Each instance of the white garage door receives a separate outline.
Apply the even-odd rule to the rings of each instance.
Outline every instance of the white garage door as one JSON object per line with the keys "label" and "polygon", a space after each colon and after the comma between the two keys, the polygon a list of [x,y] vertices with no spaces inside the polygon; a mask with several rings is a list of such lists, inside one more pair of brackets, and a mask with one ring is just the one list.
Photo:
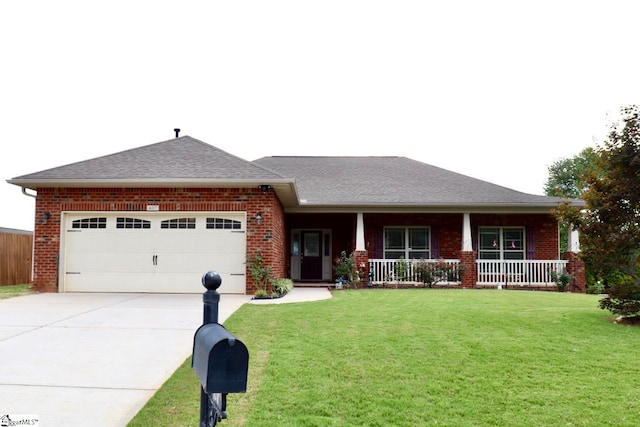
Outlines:
{"label": "white garage door", "polygon": [[63,255],[61,262],[62,290],[66,292],[140,292],[203,293],[205,289],[200,282],[203,274],[211,269],[217,271],[222,276],[222,286],[217,290],[221,293],[246,293],[246,216],[244,212],[172,213],[167,212],[155,214],[129,212],[105,213],[82,213],[69,213],[65,215]]}

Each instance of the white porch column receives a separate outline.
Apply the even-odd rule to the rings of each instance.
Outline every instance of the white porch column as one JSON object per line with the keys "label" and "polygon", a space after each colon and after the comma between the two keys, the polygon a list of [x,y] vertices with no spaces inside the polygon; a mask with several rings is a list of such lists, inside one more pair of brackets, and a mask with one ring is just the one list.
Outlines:
{"label": "white porch column", "polygon": [[363,215],[362,211],[357,213],[356,236],[356,246],[355,251],[362,251],[366,250],[365,246],[364,227]]}
{"label": "white porch column", "polygon": [[462,245],[462,251],[472,252],[472,237],[470,221],[470,213],[463,213],[463,222]]}
{"label": "white porch column", "polygon": [[579,232],[570,228],[569,230],[568,237],[568,243],[567,247],[569,252],[577,253],[581,252],[580,251]]}

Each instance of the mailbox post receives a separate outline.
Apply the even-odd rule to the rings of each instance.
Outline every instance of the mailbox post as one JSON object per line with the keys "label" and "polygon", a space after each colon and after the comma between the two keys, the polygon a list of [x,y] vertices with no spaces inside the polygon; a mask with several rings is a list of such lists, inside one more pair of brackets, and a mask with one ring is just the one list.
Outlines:
{"label": "mailbox post", "polygon": [[245,345],[218,323],[218,312],[220,295],[217,291],[222,282],[220,275],[214,271],[209,271],[202,276],[202,284],[208,290],[203,293],[203,324],[199,327],[194,336],[192,366],[201,383],[200,422],[200,427],[215,426],[217,422],[227,417],[226,408],[226,398],[228,393],[235,393],[246,392],[249,353]]}

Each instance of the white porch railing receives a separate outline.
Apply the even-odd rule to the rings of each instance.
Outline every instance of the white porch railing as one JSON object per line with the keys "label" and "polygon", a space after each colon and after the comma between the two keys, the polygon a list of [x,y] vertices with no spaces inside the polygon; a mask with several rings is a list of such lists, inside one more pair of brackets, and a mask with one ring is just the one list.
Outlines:
{"label": "white porch railing", "polygon": [[551,277],[551,271],[555,272],[559,274],[565,272],[568,262],[564,260],[476,260],[478,275],[476,284],[493,286],[502,285],[506,286],[510,285],[527,286],[555,286],[556,284]]}
{"label": "white porch railing", "polygon": [[[476,260],[477,272],[476,285],[485,286],[507,286],[511,285],[524,286],[556,286],[551,274],[555,272],[559,274],[566,272],[568,262],[564,260]],[[437,283],[439,285],[460,285],[461,276],[460,261],[456,259],[404,260],[382,259],[369,259],[372,276],[371,284],[419,284],[423,283],[416,269],[417,262],[422,261],[436,264],[441,262],[448,265],[446,276],[440,277]]]}
{"label": "white porch railing", "polygon": [[438,285],[460,284],[460,271],[459,267],[460,261],[457,259],[450,259],[408,260],[386,259],[369,259],[369,263],[372,275],[371,280],[371,284],[414,284],[418,285],[423,283],[415,268],[418,262],[423,261],[435,264],[439,263],[443,263],[448,266],[446,275],[438,278]]}

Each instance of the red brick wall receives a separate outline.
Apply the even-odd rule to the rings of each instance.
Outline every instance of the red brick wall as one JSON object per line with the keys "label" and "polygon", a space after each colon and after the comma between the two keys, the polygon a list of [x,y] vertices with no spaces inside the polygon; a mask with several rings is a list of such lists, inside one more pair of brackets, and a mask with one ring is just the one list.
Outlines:
{"label": "red brick wall", "polygon": [[[161,211],[247,211],[247,252],[250,256],[260,249],[267,261],[272,267],[275,278],[286,277],[286,264],[284,247],[286,238],[283,207],[272,190],[265,194],[258,188],[83,188],[40,188],[37,195],[34,237],[34,285],[39,291],[55,292],[57,287],[58,263],[60,244],[61,211],[146,211],[146,204],[158,205]],[[254,289],[250,275],[247,270],[247,292],[251,293]],[[256,223],[255,216],[260,211],[263,217],[261,224]]]}
{"label": "red brick wall", "polygon": [[[275,279],[288,277],[287,269],[288,259],[286,255],[287,235],[285,226],[284,209],[278,198],[275,195],[271,189],[267,196],[260,199],[256,199],[249,203],[250,207],[255,213],[251,214],[248,211],[248,223],[252,225],[247,237],[247,255],[252,256],[259,252],[262,254],[265,265],[272,266],[272,274]],[[248,293],[254,293],[255,287],[247,270],[247,289]],[[255,215],[258,211],[262,214],[262,220],[260,225],[256,225]]]}

